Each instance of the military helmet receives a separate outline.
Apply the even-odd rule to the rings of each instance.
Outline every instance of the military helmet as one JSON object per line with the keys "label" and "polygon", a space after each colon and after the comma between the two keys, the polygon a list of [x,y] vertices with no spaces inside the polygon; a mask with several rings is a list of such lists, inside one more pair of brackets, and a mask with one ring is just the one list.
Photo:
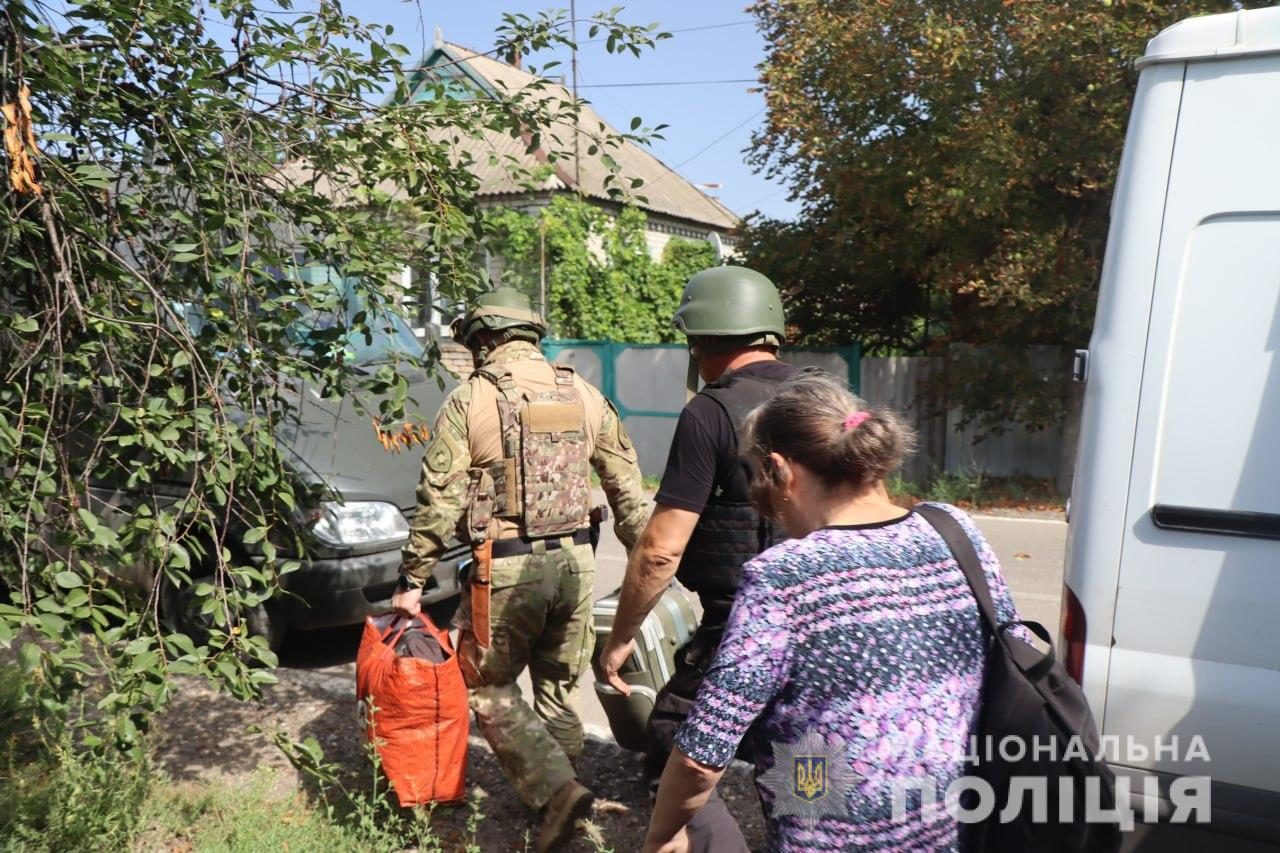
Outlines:
{"label": "military helmet", "polygon": [[546,326],[540,315],[535,311],[529,298],[517,289],[507,286],[502,286],[479,296],[463,316],[455,320],[451,327],[454,339],[466,346],[470,346],[471,339],[479,330],[508,331],[507,337],[525,339],[536,343],[546,334]]}
{"label": "military helmet", "polygon": [[785,319],[780,295],[773,283],[761,273],[741,266],[725,265],[702,270],[688,280],[679,307],[674,316],[673,325],[689,337],[773,338],[772,343],[780,345],[785,336]]}

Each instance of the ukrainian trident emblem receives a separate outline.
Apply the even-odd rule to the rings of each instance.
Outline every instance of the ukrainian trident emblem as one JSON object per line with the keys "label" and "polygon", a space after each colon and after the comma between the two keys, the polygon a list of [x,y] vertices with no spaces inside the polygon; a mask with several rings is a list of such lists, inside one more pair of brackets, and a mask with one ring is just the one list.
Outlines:
{"label": "ukrainian trident emblem", "polygon": [[848,814],[846,795],[861,779],[850,766],[845,743],[838,738],[825,738],[811,728],[795,743],[773,743],[774,766],[759,777],[760,784],[774,794],[771,810],[774,818],[790,815],[800,818],[811,824],[823,817],[840,817]]}
{"label": "ukrainian trident emblem", "polygon": [[794,794],[807,801],[814,801],[827,795],[826,756],[793,756],[793,763],[795,774]]}

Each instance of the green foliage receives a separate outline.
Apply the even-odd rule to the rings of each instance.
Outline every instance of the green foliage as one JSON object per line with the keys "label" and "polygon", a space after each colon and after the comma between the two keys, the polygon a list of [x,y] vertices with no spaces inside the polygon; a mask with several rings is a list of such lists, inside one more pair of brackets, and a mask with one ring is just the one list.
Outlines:
{"label": "green foliage", "polygon": [[[183,786],[157,791],[144,812],[144,839],[157,842],[152,849],[173,849],[170,842],[181,839],[194,850],[233,853],[288,850],[373,850],[369,839],[360,838],[344,826],[333,823],[298,795],[286,801],[272,800],[269,791],[272,775],[263,772],[244,788]],[[381,849],[396,849],[394,844]]]}
{"label": "green foliage", "polygon": [[222,785],[191,786],[183,785],[157,789],[144,807],[140,840],[146,849],[172,849],[178,842],[202,853],[254,853],[285,850],[306,851],[357,851],[403,849],[411,845],[424,852],[445,850],[430,827],[430,813],[426,810],[397,815],[384,826],[360,827],[333,817],[298,794],[284,800],[273,799],[270,790],[275,774],[261,771],[247,786],[234,788]]}
{"label": "green foliage", "polygon": [[[1089,338],[1108,223],[1108,212],[1136,76],[1133,60],[1160,29],[1190,15],[1271,4],[1230,0],[1132,0],[1128,2],[1044,3],[1001,0],[877,1],[759,0],[752,5],[769,49],[762,71],[769,111],[767,124],[753,139],[752,163],[787,182],[804,209],[795,224],[755,218],[746,228],[745,261],[791,288],[787,307],[804,343],[860,339],[869,353],[940,351],[947,343],[1084,346]],[[1041,428],[1062,418],[1067,382],[1046,385],[1032,381],[1025,357],[972,359],[948,371],[952,399],[992,424],[1010,420]]]}
{"label": "green foliage", "polygon": [[145,758],[113,751],[97,755],[82,755],[70,732],[63,730],[55,737],[41,737],[43,721],[30,683],[31,675],[9,665],[0,667],[0,803],[0,850],[46,851],[122,849],[131,840],[143,803],[154,779]]}
{"label": "green foliage", "polygon": [[893,475],[886,484],[892,499],[904,507],[923,500],[944,502],[971,509],[992,508],[1062,510],[1065,504],[1064,497],[1057,489],[1053,480],[1028,477],[993,477],[976,470],[952,472],[939,472],[925,482],[917,483],[905,480],[898,474]]}
{"label": "green foliage", "polygon": [[674,238],[666,244],[660,263],[651,258],[646,242],[646,214],[632,206],[623,207],[615,218],[587,201],[567,196],[557,196],[534,216],[511,209],[497,209],[486,214],[487,247],[503,259],[503,283],[521,288],[538,302],[545,270],[548,317],[555,338],[606,339],[636,343],[670,342],[679,338],[671,322],[686,280],[694,273],[716,263],[710,243]]}
{"label": "green foliage", "polygon": [[[90,786],[132,802],[132,780],[145,772],[144,738],[151,718],[172,694],[174,675],[202,676],[243,698],[270,682],[274,656],[255,625],[284,574],[298,569],[310,549],[309,520],[327,490],[289,466],[277,442],[308,395],[352,398],[357,411],[395,420],[402,415],[409,385],[395,363],[361,366],[352,354],[395,328],[398,272],[406,266],[437,269],[459,300],[479,287],[471,262],[483,231],[471,165],[447,143],[452,134],[521,136],[576,119],[577,104],[548,96],[543,82],[495,98],[449,99],[440,86],[435,99],[411,104],[400,61],[407,53],[386,28],[364,23],[330,0],[295,11],[289,2],[154,0],[9,0],[0,16],[0,101],[6,108],[5,184],[0,195],[0,554],[0,648],[12,649],[22,673],[21,702],[33,713],[32,746],[53,775],[15,794],[50,804],[50,821],[68,820]],[[508,18],[498,31],[499,43],[527,50],[569,43],[565,12]],[[614,53],[648,48],[663,34],[619,23],[611,11],[590,20]],[[180,632],[173,590],[185,590],[204,624],[196,636]],[[336,273],[314,277],[296,272],[304,260]],[[621,140],[593,139],[602,156]],[[566,155],[567,140],[547,152],[552,161]],[[418,362],[417,353],[395,352],[392,361]],[[388,106],[369,106],[390,86]]]}

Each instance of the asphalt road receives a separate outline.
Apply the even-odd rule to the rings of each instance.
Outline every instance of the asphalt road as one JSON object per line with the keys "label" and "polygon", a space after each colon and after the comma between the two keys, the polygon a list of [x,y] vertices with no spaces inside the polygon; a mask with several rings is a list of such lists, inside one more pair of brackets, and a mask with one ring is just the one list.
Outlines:
{"label": "asphalt road", "polygon": [[[1056,636],[1059,619],[1061,584],[1067,526],[1063,521],[1035,518],[983,516],[975,516],[980,527],[996,552],[1023,618],[1041,622]],[[354,657],[360,633],[357,628],[301,633],[292,638],[281,656],[282,666],[317,672],[318,677],[335,684],[346,678],[354,689]],[[595,585],[596,599],[608,594],[620,585],[625,571],[625,551],[610,529],[604,531],[598,552]],[[609,736],[607,719],[595,696],[592,675],[588,671],[582,682],[582,714],[589,733],[602,736]],[[520,681],[525,697],[531,696],[527,673]],[[447,606],[435,614],[438,620],[447,618],[452,609]]]}

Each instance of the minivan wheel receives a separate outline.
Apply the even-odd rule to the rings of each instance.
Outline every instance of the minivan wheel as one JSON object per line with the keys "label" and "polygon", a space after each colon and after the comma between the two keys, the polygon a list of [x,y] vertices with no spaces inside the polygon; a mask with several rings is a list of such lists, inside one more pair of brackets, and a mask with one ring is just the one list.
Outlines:
{"label": "minivan wheel", "polygon": [[[160,600],[160,615],[163,625],[169,630],[187,634],[198,646],[207,643],[213,630],[218,627],[213,615],[201,612],[202,601],[194,593],[194,587],[201,583],[214,583],[213,576],[194,577],[190,586],[179,586],[166,579],[161,581]],[[278,652],[285,642],[285,626],[277,619],[273,619],[264,601],[240,617],[251,635],[265,637],[271,651]]]}

